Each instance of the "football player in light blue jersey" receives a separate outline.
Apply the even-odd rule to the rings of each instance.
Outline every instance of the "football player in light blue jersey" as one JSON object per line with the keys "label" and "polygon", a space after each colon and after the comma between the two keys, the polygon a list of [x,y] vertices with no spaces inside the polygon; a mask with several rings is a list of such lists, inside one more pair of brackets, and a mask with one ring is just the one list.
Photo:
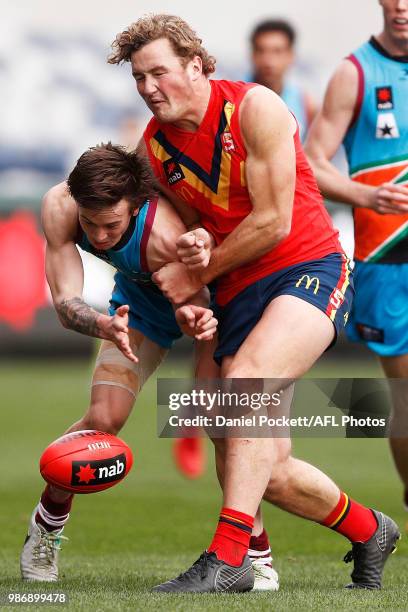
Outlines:
{"label": "football player in light blue jersey", "polygon": [[[209,292],[206,287],[174,313],[173,307],[151,280],[152,274],[167,263],[177,260],[176,241],[186,228],[173,208],[164,197],[155,195],[152,175],[148,164],[140,155],[110,144],[91,148],[81,156],[67,181],[52,188],[43,199],[42,222],[46,240],[46,273],[56,311],[64,327],[102,340],[93,375],[90,406],[83,417],[69,428],[69,432],[90,429],[116,434],[123,426],[144,383],[159,365],[174,342],[184,332],[200,341],[211,340],[215,334],[217,323],[209,309]],[[32,515],[27,536],[21,556],[21,572],[24,580],[52,582],[58,580],[58,554],[64,526],[69,517],[73,495],[56,487],[47,485]],[[92,309],[83,299],[83,265],[77,246],[110,263],[117,271],[108,314],[102,314]]]}
{"label": "football player in light blue jersey", "polygon": [[[355,297],[347,331],[351,340],[363,343],[378,356],[387,377],[400,380],[392,385],[394,410],[390,433],[390,442],[395,462],[404,486],[405,505],[408,506],[408,394],[405,382],[408,378],[408,116],[407,108],[408,90],[408,0],[380,0],[384,21],[383,30],[377,35],[372,37],[341,63],[329,83],[322,108],[310,130],[306,144],[306,150],[315,172],[321,191],[332,200],[350,204],[353,208],[355,231]],[[334,153],[343,141],[348,160],[350,178],[341,175],[330,161]]]}
{"label": "football player in light blue jersey", "polygon": [[253,73],[250,80],[265,86],[274,91],[281,97],[297,119],[300,130],[302,141],[317,110],[316,104],[310,95],[306,92],[293,80],[288,76],[288,72],[293,64],[295,59],[294,49],[296,37],[295,29],[287,22],[280,20],[268,20],[258,24],[253,31],[250,38],[252,53],[251,57],[253,69]]}

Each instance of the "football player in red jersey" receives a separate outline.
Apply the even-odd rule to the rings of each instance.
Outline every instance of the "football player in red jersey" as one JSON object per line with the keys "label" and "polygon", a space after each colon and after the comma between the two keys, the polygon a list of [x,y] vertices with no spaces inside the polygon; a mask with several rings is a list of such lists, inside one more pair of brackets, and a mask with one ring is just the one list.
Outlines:
{"label": "football player in red jersey", "polygon": [[[302,149],[296,121],[276,94],[261,86],[208,79],[216,64],[190,26],[177,16],[151,15],[140,19],[116,37],[109,63],[130,62],[137,88],[153,115],[144,135],[144,145],[161,187],[178,209],[187,227],[202,225],[215,241],[206,267],[185,271],[180,262],[166,265],[154,277],[167,296],[178,304],[207,283],[217,279],[219,338],[214,357],[221,366],[222,376],[231,380],[240,389],[240,379],[295,379],[302,376],[331,344],[346,321],[351,302],[350,271]],[[255,580],[247,553],[256,516],[262,497],[291,512],[334,529],[352,541],[354,563],[351,588],[380,588],[383,566],[399,534],[394,522],[379,512],[373,511],[350,499],[328,477],[315,468],[290,456],[290,440],[279,438],[250,439],[246,437],[217,441],[218,470],[223,488],[223,504],[213,541],[192,567],[178,577],[155,587],[158,592],[250,591]],[[197,245],[189,245],[191,233],[179,240],[180,254],[186,264],[196,267]],[[262,526],[257,519],[255,536]]]}

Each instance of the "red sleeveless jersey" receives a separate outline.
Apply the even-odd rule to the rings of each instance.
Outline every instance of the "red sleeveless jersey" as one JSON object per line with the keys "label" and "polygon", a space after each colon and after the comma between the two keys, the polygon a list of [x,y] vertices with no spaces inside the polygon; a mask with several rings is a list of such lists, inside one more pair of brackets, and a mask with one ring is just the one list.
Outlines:
{"label": "red sleeveless jersey", "polygon": [[[252,207],[245,179],[245,161],[247,156],[239,125],[239,107],[247,91],[257,85],[248,83],[211,80],[211,93],[208,109],[196,133],[182,130],[171,124],[163,124],[152,118],[145,131],[144,136],[150,160],[155,174],[162,184],[169,188],[182,200],[199,211],[202,224],[214,237],[218,246],[251,211]],[[261,257],[245,264],[217,279],[217,303],[224,305],[243,289],[257,280],[288,266],[320,258],[335,252],[342,252],[336,231],[325,208],[315,180],[300,143],[299,129],[293,138],[296,154],[296,182],[290,235]]]}

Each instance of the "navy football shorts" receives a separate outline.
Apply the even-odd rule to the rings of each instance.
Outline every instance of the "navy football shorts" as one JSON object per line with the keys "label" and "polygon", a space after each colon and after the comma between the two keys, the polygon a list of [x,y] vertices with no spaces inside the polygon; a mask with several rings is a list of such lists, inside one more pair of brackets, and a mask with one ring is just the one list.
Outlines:
{"label": "navy football shorts", "polygon": [[326,314],[333,322],[336,333],[335,343],[338,335],[347,322],[354,294],[352,274],[347,257],[341,253],[332,253],[323,258],[289,266],[260,279],[243,290],[224,306],[215,304],[214,313],[219,322],[218,329],[218,345],[214,355],[214,360],[220,365],[224,356],[232,355],[236,353],[241,345],[259,321],[268,304],[274,299],[282,295],[291,295],[299,298],[315,306]]}

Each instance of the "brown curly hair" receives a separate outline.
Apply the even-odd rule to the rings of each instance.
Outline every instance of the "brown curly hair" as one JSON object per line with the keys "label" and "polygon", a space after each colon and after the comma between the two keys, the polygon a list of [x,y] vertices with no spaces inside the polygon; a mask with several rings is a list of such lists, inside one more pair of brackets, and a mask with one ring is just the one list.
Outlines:
{"label": "brown curly hair", "polygon": [[98,210],[116,205],[124,197],[131,205],[132,209],[138,209],[146,199],[152,198],[156,194],[155,185],[155,180],[148,161],[137,151],[128,152],[124,147],[107,142],[91,148],[81,155],[67,180],[68,188],[70,193],[79,206],[90,209]]}
{"label": "brown curly hair", "polygon": [[188,23],[179,17],[165,14],[151,14],[143,17],[133,23],[125,30],[117,35],[115,40],[112,44],[112,53],[108,58],[108,63],[117,64],[130,61],[132,53],[138,50],[150,42],[163,38],[169,41],[175,53],[185,66],[194,56],[198,56],[202,59],[203,73],[207,76],[215,71],[215,58],[208,54],[207,50],[202,46],[202,41]]}

